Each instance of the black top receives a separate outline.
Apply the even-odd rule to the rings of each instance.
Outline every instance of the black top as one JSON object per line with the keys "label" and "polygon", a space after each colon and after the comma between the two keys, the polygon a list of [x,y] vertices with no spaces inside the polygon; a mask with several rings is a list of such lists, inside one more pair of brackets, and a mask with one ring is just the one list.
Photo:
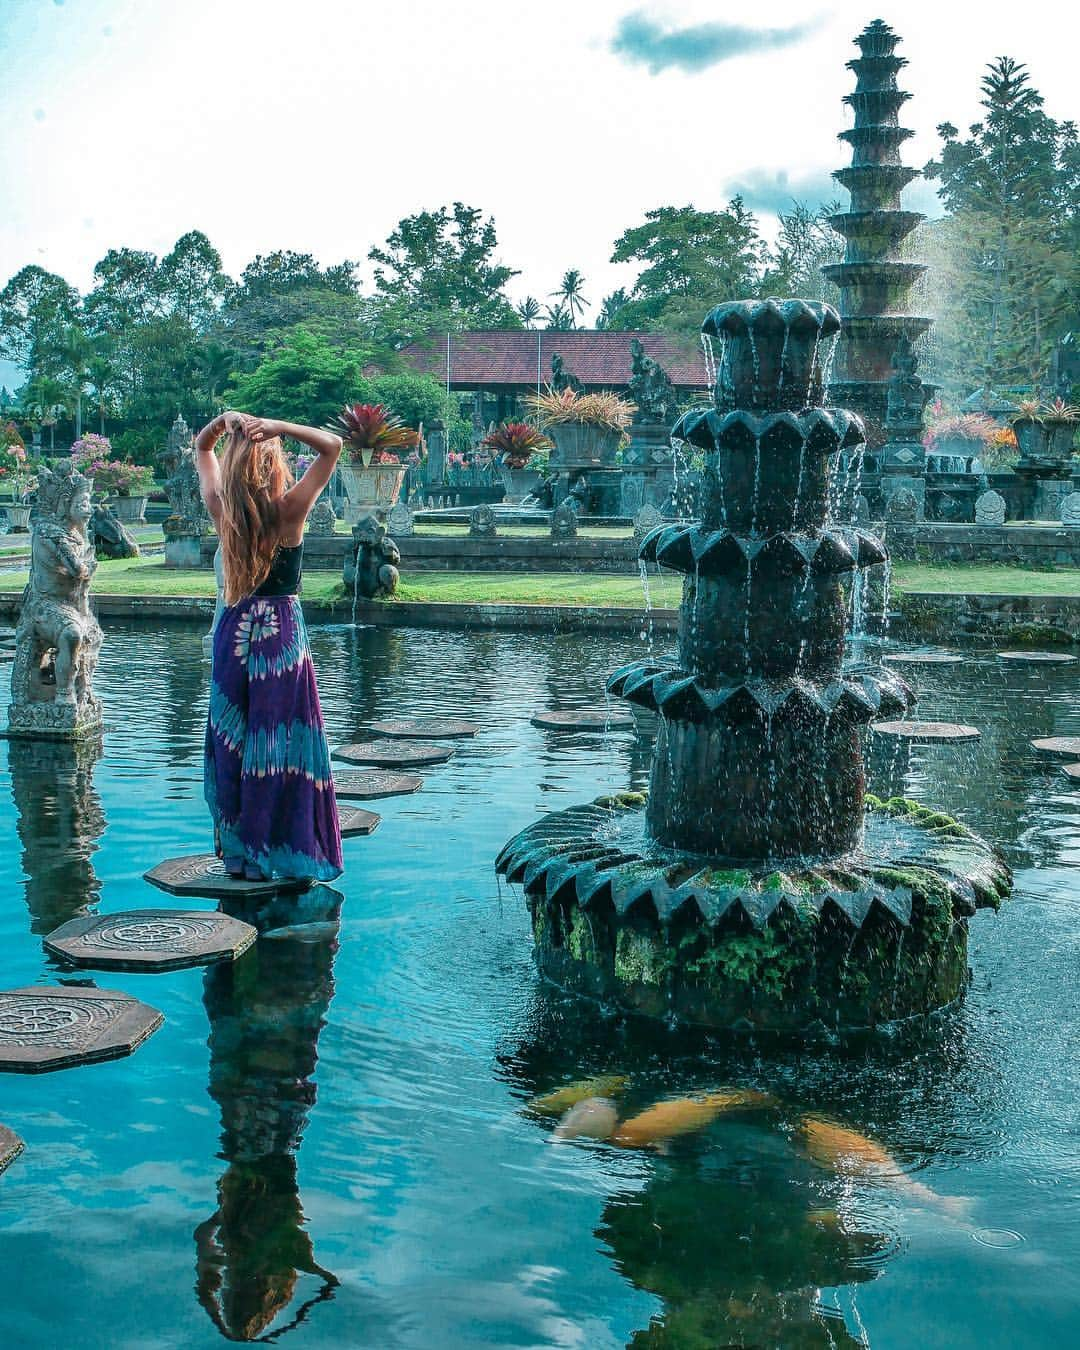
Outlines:
{"label": "black top", "polygon": [[302,566],[303,542],[295,546],[279,546],[272,560],[270,571],[263,583],[252,593],[256,596],[277,597],[299,594]]}

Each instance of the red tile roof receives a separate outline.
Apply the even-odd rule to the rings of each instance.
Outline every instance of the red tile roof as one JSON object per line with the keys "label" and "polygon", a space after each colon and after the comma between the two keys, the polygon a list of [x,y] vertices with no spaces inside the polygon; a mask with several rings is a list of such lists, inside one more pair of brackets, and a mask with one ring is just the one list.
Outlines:
{"label": "red tile roof", "polygon": [[[667,372],[675,387],[699,389],[707,385],[703,352],[696,342],[653,332],[578,330],[561,331],[545,330],[481,330],[450,335],[450,382],[452,387],[497,389],[508,386],[536,387],[538,376],[542,384],[550,379],[552,354],[559,353],[566,368],[586,385],[608,388],[626,386],[631,372],[630,342],[638,337],[648,355],[657,361]],[[446,382],[447,335],[434,335],[405,347],[399,355],[415,372],[431,374],[442,382]]]}

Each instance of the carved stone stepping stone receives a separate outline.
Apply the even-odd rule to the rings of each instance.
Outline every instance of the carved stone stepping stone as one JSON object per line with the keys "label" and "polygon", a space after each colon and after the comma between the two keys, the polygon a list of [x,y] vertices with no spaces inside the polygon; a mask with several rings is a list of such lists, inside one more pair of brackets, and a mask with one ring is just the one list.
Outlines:
{"label": "carved stone stepping stone", "polygon": [[448,761],[455,753],[451,747],[427,743],[377,740],[341,746],[334,750],[333,758],[349,763],[387,768],[405,768],[435,765]]}
{"label": "carved stone stepping stone", "polygon": [[1071,780],[1080,784],[1080,762],[1063,766],[1062,772]]}
{"label": "carved stone stepping stone", "polygon": [[606,707],[594,707],[562,711],[550,710],[537,713],[531,719],[532,725],[544,729],[574,731],[601,731],[631,727],[635,724],[631,713],[622,709],[610,709]]}
{"label": "carved stone stepping stone", "polygon": [[402,718],[376,721],[370,724],[370,731],[377,736],[393,739],[419,740],[464,739],[474,737],[480,729],[478,724],[463,720],[448,718]]}
{"label": "carved stone stepping stone", "polygon": [[223,913],[145,909],[123,913],[75,918],[55,930],[44,939],[46,950],[75,965],[104,969],[165,971],[238,958],[256,941],[257,929]]}
{"label": "carved stone stepping stone", "polygon": [[959,653],[933,652],[911,652],[909,653],[891,653],[884,656],[884,661],[888,663],[907,664],[940,665],[951,665],[963,663],[965,657]]}
{"label": "carved stone stepping stone", "polygon": [[871,724],[871,730],[879,734],[905,740],[919,744],[972,742],[979,739],[981,734],[978,729],[967,725],[942,722],[913,721],[886,721]]}
{"label": "carved stone stepping stone", "polygon": [[295,893],[310,889],[312,880],[295,878],[253,881],[233,878],[228,875],[221,860],[212,854],[199,854],[165,860],[145,873],[144,879],[168,893],[183,896],[194,896],[218,899],[256,898],[283,893]]}
{"label": "carved stone stepping stone", "polygon": [[1023,663],[1040,664],[1071,664],[1077,661],[1077,656],[1065,652],[1013,650],[1015,651],[1001,651],[997,653],[999,659]]}
{"label": "carved stone stepping stone", "polygon": [[24,1143],[13,1131],[0,1124],[0,1172],[4,1171],[9,1164],[23,1151]]}
{"label": "carved stone stepping stone", "polygon": [[1069,758],[1080,756],[1080,735],[1070,737],[1054,737],[1033,739],[1030,743],[1034,749],[1047,754],[1063,756]]}
{"label": "carved stone stepping stone", "polygon": [[92,987],[32,986],[0,992],[0,1070],[31,1073],[54,1070],[128,1055],[164,1022],[161,1012],[118,991]]}
{"label": "carved stone stepping stone", "polygon": [[371,835],[381,822],[381,818],[378,814],[357,807],[339,805],[339,819],[342,838]]}
{"label": "carved stone stepping stone", "polygon": [[423,786],[423,780],[418,776],[378,770],[364,771],[345,771],[334,774],[335,795],[339,798],[359,800],[374,800],[415,793]]}

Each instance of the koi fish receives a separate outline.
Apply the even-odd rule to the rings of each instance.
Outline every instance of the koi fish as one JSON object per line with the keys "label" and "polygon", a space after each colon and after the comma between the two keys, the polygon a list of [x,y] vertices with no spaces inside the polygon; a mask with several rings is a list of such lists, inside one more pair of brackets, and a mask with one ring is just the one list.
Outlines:
{"label": "koi fish", "polygon": [[553,1133],[552,1142],[560,1142],[580,1137],[603,1140],[610,1139],[617,1125],[617,1109],[614,1101],[609,1098],[590,1097],[573,1105],[565,1114]]}
{"label": "koi fish", "polygon": [[743,1109],[761,1109],[774,1106],[777,1101],[772,1095],[752,1090],[735,1089],[718,1092],[695,1098],[682,1098],[660,1102],[620,1124],[612,1140],[618,1146],[639,1148],[648,1147],[663,1148],[671,1139],[703,1128],[724,1112]]}
{"label": "koi fish", "polygon": [[534,1114],[553,1116],[562,1116],[572,1107],[590,1098],[612,1098],[624,1092],[628,1080],[626,1076],[610,1075],[573,1082],[549,1093],[532,1099],[524,1109]]}

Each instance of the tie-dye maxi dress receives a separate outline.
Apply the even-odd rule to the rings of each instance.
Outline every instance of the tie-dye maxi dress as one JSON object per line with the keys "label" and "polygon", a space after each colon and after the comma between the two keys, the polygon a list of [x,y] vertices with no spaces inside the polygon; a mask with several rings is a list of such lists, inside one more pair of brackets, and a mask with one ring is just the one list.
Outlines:
{"label": "tie-dye maxi dress", "polygon": [[341,838],[328,748],[306,627],[296,596],[253,596],[225,609],[214,631],[210,704],[205,746],[204,786],[215,829],[215,850],[230,872],[251,877],[331,880],[342,872]]}

